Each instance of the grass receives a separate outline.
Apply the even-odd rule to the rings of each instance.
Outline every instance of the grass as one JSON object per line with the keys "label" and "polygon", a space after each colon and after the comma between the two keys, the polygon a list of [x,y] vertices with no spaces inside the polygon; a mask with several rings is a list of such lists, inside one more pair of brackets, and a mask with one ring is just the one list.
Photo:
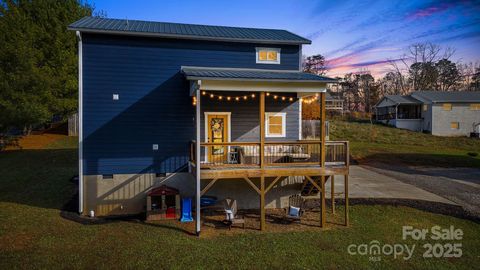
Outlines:
{"label": "grass", "polygon": [[[129,221],[121,221],[98,225],[84,225],[62,218],[59,211],[75,194],[75,185],[69,180],[77,171],[77,154],[75,138],[65,138],[49,144],[43,149],[24,149],[0,153],[0,269],[73,268],[155,268],[165,269],[194,268],[200,269],[237,268],[271,269],[284,268],[298,269],[313,268],[353,268],[357,269],[382,268],[466,269],[480,263],[479,250],[480,225],[466,220],[421,211],[405,207],[381,206],[351,206],[351,228],[332,227],[328,230],[317,230],[298,232],[262,232],[251,230],[234,229],[236,233],[231,234],[219,229],[217,235],[198,239],[178,229],[175,222],[159,222],[151,224]],[[429,228],[435,225],[446,227],[452,225],[463,230],[465,239],[461,240],[463,254],[461,258],[441,258],[423,259],[422,254],[424,241],[403,241],[401,235],[402,225],[410,225],[420,228]],[[367,256],[355,256],[347,254],[347,247],[351,244],[369,243],[376,239],[382,244],[407,243],[416,245],[413,259],[406,261],[383,255],[380,262],[371,262]]]}
{"label": "grass", "polygon": [[480,167],[480,155],[475,155],[472,153],[480,153],[480,140],[463,137],[441,137],[375,124],[371,124],[368,122],[355,122],[339,121],[332,121],[331,140],[350,140],[351,155],[357,160],[361,162],[380,162],[396,164],[401,163],[412,165],[438,166],[447,167]]}

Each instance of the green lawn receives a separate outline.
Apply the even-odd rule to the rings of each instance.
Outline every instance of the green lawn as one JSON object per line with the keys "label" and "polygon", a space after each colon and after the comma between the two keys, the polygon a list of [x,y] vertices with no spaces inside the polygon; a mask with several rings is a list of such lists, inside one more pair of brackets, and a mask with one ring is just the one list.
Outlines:
{"label": "green lawn", "polygon": [[[351,228],[337,227],[324,231],[318,230],[299,232],[263,233],[252,230],[232,235],[218,229],[218,236],[197,238],[177,229],[175,223],[157,223],[153,226],[137,222],[122,221],[99,225],[82,225],[65,219],[60,216],[61,207],[74,196],[75,186],[69,180],[77,171],[77,155],[75,140],[70,138],[58,142],[42,150],[21,150],[0,153],[0,269],[25,268],[160,268],[198,268],[202,269],[221,268],[267,268],[271,269],[284,268],[357,268],[419,268],[442,269],[467,269],[480,263],[479,250],[480,225],[472,222],[404,207],[378,206],[351,206]],[[452,225],[463,230],[465,239],[461,240],[463,254],[462,258],[437,258],[425,259],[421,257],[424,242],[403,241],[401,235],[401,225],[410,225],[420,228],[429,228],[435,225],[446,227]],[[394,259],[390,256],[383,256],[381,262],[372,262],[365,256],[355,256],[347,254],[347,247],[351,244],[369,243],[376,239],[382,244],[406,243],[417,244],[413,259],[406,261],[400,258]]]}
{"label": "green lawn", "polygon": [[[402,163],[413,165],[426,165],[452,167],[480,167],[480,140],[463,137],[441,137],[389,127],[377,124],[371,124],[367,122],[350,122],[337,120],[331,122],[331,140],[350,140],[351,155],[361,162],[369,162],[373,161],[397,164]],[[469,153],[477,153],[476,157],[470,156]]]}

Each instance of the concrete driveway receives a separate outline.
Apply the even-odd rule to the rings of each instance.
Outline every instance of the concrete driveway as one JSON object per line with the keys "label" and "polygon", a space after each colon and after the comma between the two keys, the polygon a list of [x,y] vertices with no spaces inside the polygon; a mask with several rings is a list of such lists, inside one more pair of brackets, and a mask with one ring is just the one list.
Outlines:
{"label": "concrete driveway", "polygon": [[[377,172],[371,168],[368,168],[360,166],[350,166],[349,187],[349,198],[400,199],[427,200],[428,201],[437,202],[455,205],[457,204],[443,197],[408,183],[400,181],[392,177]],[[344,181],[343,176],[335,176],[335,192],[338,197],[343,197],[344,185]],[[326,182],[326,192],[329,197],[331,181]]]}

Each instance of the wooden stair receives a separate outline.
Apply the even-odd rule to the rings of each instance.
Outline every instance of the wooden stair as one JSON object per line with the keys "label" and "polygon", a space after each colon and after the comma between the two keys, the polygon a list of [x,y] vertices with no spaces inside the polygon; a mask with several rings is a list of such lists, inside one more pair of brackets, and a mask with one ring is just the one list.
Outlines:
{"label": "wooden stair", "polygon": [[[312,196],[316,195],[320,192],[310,181],[305,178],[301,189],[301,195],[304,196]],[[316,176],[318,177],[311,177],[313,181],[321,187],[321,176]],[[331,176],[325,176],[325,183],[327,182],[330,177]]]}

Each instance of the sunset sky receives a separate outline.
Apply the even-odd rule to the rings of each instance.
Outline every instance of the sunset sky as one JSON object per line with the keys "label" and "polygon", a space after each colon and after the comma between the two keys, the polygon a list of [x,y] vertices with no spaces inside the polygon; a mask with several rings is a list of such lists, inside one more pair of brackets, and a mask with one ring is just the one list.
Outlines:
{"label": "sunset sky", "polygon": [[368,70],[376,77],[381,76],[391,68],[386,60],[398,60],[410,44],[428,41],[444,46],[454,47],[456,51],[453,60],[466,63],[480,61],[480,1],[340,1],[287,0],[265,1],[258,0],[226,1],[167,1],[139,0],[133,1],[97,0],[93,2],[97,10],[104,10],[109,18],[122,18],[171,22],[232,26],[285,29],[312,40],[312,45],[304,46],[303,55],[322,54],[328,61],[328,76],[342,76],[346,73]]}

